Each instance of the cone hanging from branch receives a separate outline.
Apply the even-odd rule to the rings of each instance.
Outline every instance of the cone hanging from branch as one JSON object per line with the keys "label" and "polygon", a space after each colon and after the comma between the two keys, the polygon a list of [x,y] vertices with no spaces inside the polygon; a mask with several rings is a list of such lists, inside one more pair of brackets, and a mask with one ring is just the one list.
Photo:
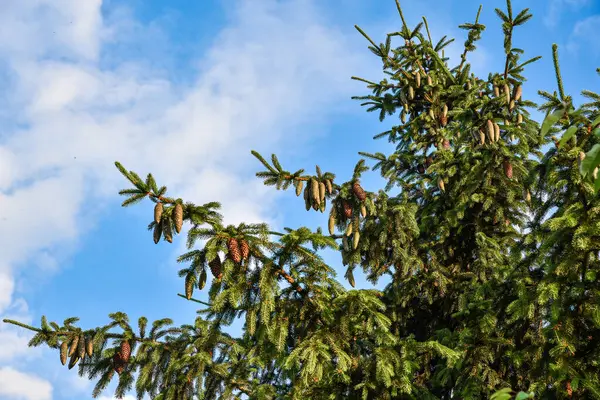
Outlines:
{"label": "cone hanging from branch", "polygon": [[508,177],[506,178],[512,179],[513,177],[513,170],[512,165],[507,159],[503,164],[505,175]]}
{"label": "cone hanging from branch", "polygon": [[364,201],[366,198],[366,193],[361,186],[359,181],[357,179],[353,184],[352,188],[355,195],[360,201]]}
{"label": "cone hanging from branch", "polygon": [[228,252],[232,259],[236,264],[241,262],[242,257],[240,249],[239,244],[236,238],[229,238],[227,242]]}

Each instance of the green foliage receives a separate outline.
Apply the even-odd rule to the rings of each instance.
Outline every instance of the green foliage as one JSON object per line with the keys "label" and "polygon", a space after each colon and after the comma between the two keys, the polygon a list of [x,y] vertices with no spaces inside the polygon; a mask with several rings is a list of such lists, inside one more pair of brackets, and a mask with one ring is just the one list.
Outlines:
{"label": "green foliage", "polygon": [[[541,125],[530,119],[528,110],[538,105],[521,97],[525,67],[540,57],[520,61],[523,50],[513,47],[514,30],[532,17],[527,8],[515,14],[509,0],[505,11],[496,9],[504,36],[505,67],[484,79],[474,76],[466,59],[486,28],[479,21],[481,6],[474,21],[459,26],[468,32],[459,66],[450,67],[443,50],[453,39],[432,40],[426,18],[410,30],[396,0],[402,24],[400,31],[388,34],[384,43],[376,44],[360,27],[355,28],[369,41],[368,49],[382,61],[385,77],[378,82],[352,77],[366,84],[372,94],[354,97],[381,119],[399,114],[400,123],[374,137],[387,139],[394,147],[392,154],[359,154],[376,162],[372,168],[388,181],[384,190],[369,192],[360,187],[360,177],[369,170],[364,159],[358,160],[350,180],[338,183],[335,174],[315,166],[315,174],[287,171],[274,154],[269,162],[256,151],[251,152],[266,169],[256,174],[265,184],[283,190],[293,187],[307,210],[324,212],[329,203],[330,235],[303,227],[273,233],[266,224],[223,225],[217,201],[200,206],[167,196],[167,186],[159,187],[151,174],[144,180],[117,162],[115,166],[134,187],[120,191],[124,207],[150,198],[157,210],[148,226],[154,240],[171,242],[178,236],[179,217],[191,225],[186,241],[189,250],[176,260],[187,265],[179,271],[184,290],[181,298],[204,305],[191,325],[175,327],[169,318],[150,323],[141,317],[135,330],[124,313],[111,313],[109,325],[86,330],[76,326],[77,318],[66,319],[61,326],[42,317],[41,329],[10,320],[5,321],[36,332],[29,346],[47,345],[66,354],[81,337],[92,351],[77,358],[80,374],[97,382],[92,394],[97,398],[112,380],[118,379],[117,397],[133,389],[140,400],[145,394],[154,399],[459,399],[600,398],[599,366],[600,304],[600,202],[596,194],[600,181],[594,170],[600,163],[600,95],[586,90],[582,94],[592,101],[576,109],[564,91],[556,45],[552,49],[559,93],[538,92],[547,101],[538,108],[547,114]],[[385,290],[347,290],[337,279],[334,269],[324,263],[318,252],[326,247],[340,252],[346,280],[354,287],[354,272],[359,266],[374,285],[384,275],[391,279]],[[222,331],[238,317],[246,323],[238,338]],[[208,290],[208,303],[192,297],[196,290]],[[126,360],[123,344],[131,345],[132,356]],[[391,41],[398,37],[404,41],[394,48]],[[199,239],[206,241],[202,249],[194,248]],[[556,147],[541,151],[551,139]],[[400,189],[398,196],[388,194],[395,187]]]}

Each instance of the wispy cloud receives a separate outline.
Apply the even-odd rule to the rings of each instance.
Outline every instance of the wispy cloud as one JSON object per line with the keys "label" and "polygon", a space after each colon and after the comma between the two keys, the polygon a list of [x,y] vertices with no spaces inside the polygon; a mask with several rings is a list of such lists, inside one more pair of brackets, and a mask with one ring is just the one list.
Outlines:
{"label": "wispy cloud", "polygon": [[543,20],[546,26],[552,28],[556,27],[562,17],[563,13],[571,11],[572,12],[577,11],[582,8],[590,4],[592,0],[549,0],[547,3],[547,11],[545,16]]}
{"label": "wispy cloud", "polygon": [[600,55],[600,32],[597,30],[600,25],[600,14],[590,16],[581,20],[576,23],[569,38],[567,45],[568,50],[572,52],[579,52],[583,47],[589,55],[596,56]]}
{"label": "wispy cloud", "polygon": [[[4,240],[0,260],[0,317],[6,318],[15,306],[15,280],[22,268],[50,271],[58,265],[57,253],[75,251],[88,229],[94,225],[99,211],[125,183],[113,166],[114,159],[141,173],[152,171],[178,195],[199,203],[221,200],[228,223],[269,221],[276,217],[270,206],[277,195],[257,181],[244,182],[248,166],[258,166],[248,151],[253,148],[266,152],[300,145],[311,136],[299,137],[299,126],[324,118],[331,110],[340,112],[339,100],[350,97],[349,76],[363,72],[371,58],[354,39],[348,38],[322,20],[310,1],[237,1],[231,25],[217,35],[214,46],[199,61],[201,68],[190,87],[183,88],[170,81],[165,71],[113,51],[123,32],[136,32],[127,41],[143,40],[145,33],[157,34],[157,26],[145,26],[129,18],[127,12],[114,13],[111,20],[102,19],[101,0],[34,0],[25,2],[8,1],[0,3],[0,46],[2,85],[11,89],[11,96],[0,100],[7,113],[0,114],[5,130],[0,133],[0,236]],[[24,364],[13,367],[0,367],[0,394],[40,400],[51,398],[52,385],[24,372]],[[0,336],[12,349],[0,351],[0,365],[14,363],[15,357],[23,354],[27,338],[18,330],[2,326]],[[27,310],[17,318],[28,322],[31,313]],[[105,54],[110,53],[110,68],[105,67]],[[40,354],[27,350],[32,357]]]}

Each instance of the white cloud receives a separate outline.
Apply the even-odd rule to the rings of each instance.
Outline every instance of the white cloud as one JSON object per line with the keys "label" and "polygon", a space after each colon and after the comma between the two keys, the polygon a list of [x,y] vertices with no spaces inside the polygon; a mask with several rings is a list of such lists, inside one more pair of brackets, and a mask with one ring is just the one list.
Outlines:
{"label": "white cloud", "polygon": [[551,0],[547,2],[548,6],[547,12],[543,19],[544,23],[547,27],[553,28],[557,26],[560,21],[561,16],[566,12],[571,11],[571,12],[576,11],[590,4],[592,2],[589,0]]}
{"label": "white cloud", "polygon": [[578,52],[583,46],[587,53],[598,55],[600,52],[600,46],[599,42],[600,36],[598,32],[598,26],[600,26],[600,14],[590,16],[579,21],[575,24],[567,45],[567,49],[572,52]]}
{"label": "white cloud", "polygon": [[[323,119],[329,110],[338,111],[355,103],[339,103],[354,94],[349,76],[363,74],[372,57],[355,36],[347,38],[320,18],[319,13],[308,1],[236,1],[230,26],[215,37],[215,45],[199,62],[201,68],[189,88],[178,87],[166,78],[167,74],[150,64],[111,53],[113,68],[107,70],[100,61],[102,52],[123,38],[130,43],[143,40],[147,32],[158,36],[156,25],[148,27],[130,19],[128,12],[114,12],[111,20],[102,20],[101,1],[55,0],[0,1],[0,75],[12,95],[1,100],[4,110],[0,117],[5,127],[0,136],[0,236],[3,240],[0,256],[0,318],[8,318],[15,305],[15,294],[31,285],[15,282],[21,267],[45,272],[55,270],[62,259],[74,251],[88,229],[95,224],[98,213],[127,183],[113,166],[115,160],[142,174],[153,172],[161,184],[169,184],[170,194],[198,204],[220,200],[227,223],[278,221],[272,205],[278,193],[252,176],[261,165],[248,152],[254,148],[264,153],[299,146],[313,134],[323,134],[317,129],[299,134],[301,126]],[[22,362],[40,355],[39,350],[26,348],[31,332],[0,324],[0,363],[12,366],[0,368],[0,396],[42,400],[51,397],[51,384],[13,369],[18,358]],[[32,319],[27,309],[13,318],[26,322]]]}
{"label": "white cloud", "polygon": [[52,399],[52,387],[50,383],[36,376],[18,371],[10,367],[0,367],[0,398],[24,400],[48,400]]}

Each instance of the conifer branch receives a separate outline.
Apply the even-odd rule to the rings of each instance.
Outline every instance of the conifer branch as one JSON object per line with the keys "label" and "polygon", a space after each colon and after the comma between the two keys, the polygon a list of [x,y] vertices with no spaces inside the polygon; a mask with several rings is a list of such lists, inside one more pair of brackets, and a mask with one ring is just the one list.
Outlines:
{"label": "conifer branch", "polygon": [[33,331],[34,331],[39,333],[44,332],[40,329],[27,324],[21,323],[21,322],[9,319],[3,319],[3,322],[6,323],[14,325]]}
{"label": "conifer branch", "polygon": [[428,25],[427,20],[425,16],[422,17],[424,25],[425,26],[428,38],[430,44],[433,45],[433,43],[430,32]]}
{"label": "conifer branch", "polygon": [[[194,298],[193,297],[189,299],[189,301],[191,301],[196,302],[204,305],[208,307],[211,307],[211,304]],[[187,300],[186,296],[178,293],[177,296],[181,297]]]}
{"label": "conifer branch", "polygon": [[555,71],[555,76],[556,76],[559,93],[561,101],[564,101],[564,97],[565,99],[563,84],[560,69],[558,57],[558,47],[556,43],[555,42],[552,46],[553,58],[554,67]]}

